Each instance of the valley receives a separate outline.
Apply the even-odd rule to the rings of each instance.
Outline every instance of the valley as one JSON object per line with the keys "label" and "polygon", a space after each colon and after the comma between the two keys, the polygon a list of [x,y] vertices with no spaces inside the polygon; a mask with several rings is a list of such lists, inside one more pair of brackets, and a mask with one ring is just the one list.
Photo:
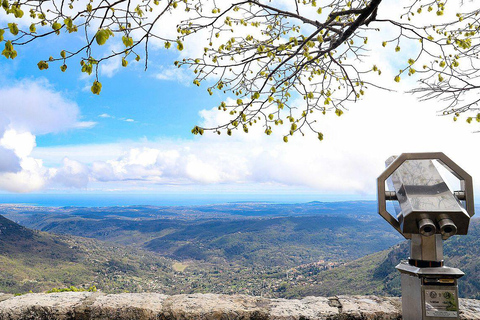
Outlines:
{"label": "valley", "polygon": [[[393,229],[376,214],[375,202],[312,203],[288,205],[258,203],[241,203],[207,206],[175,207],[130,206],[126,207],[86,208],[66,207],[39,207],[20,205],[0,205],[0,214],[13,221],[2,218],[2,230],[10,232],[1,240],[0,268],[8,270],[0,281],[0,291],[17,293],[45,291],[53,287],[67,287],[71,285],[87,288],[93,285],[105,292],[138,292],[151,291],[169,294],[182,293],[238,293],[270,297],[301,297],[310,295],[361,294],[399,295],[399,276],[394,268],[398,261],[408,256],[406,245]],[[473,220],[470,234],[465,237],[454,237],[446,242],[445,249],[447,264],[461,268],[468,273],[460,283],[462,296],[478,298],[479,282],[476,275],[480,265],[476,258],[480,232],[480,220]]]}

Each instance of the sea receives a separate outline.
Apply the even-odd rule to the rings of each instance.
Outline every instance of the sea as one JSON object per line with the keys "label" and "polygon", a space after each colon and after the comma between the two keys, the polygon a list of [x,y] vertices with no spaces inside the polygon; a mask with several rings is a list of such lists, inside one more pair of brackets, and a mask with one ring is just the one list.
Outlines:
{"label": "sea", "polygon": [[313,201],[330,202],[357,200],[375,200],[373,196],[367,197],[363,197],[348,195],[326,195],[304,194],[194,194],[51,194],[0,194],[0,204],[19,204],[50,207],[100,207],[123,206],[145,205],[158,206],[189,206],[230,203],[253,202],[290,204],[288,203],[304,203]]}

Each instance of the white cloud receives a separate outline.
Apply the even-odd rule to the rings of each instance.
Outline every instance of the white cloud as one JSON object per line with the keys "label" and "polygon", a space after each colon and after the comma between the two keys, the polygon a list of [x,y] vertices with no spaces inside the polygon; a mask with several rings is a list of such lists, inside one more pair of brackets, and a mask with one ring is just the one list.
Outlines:
{"label": "white cloud", "polygon": [[47,81],[43,80],[33,81],[28,80],[19,82],[15,86],[3,87],[0,91],[1,100],[0,109],[0,189],[15,192],[30,192],[42,189],[51,183],[60,183],[64,185],[77,187],[82,185],[77,172],[71,162],[65,161],[62,167],[58,169],[50,169],[45,167],[42,160],[31,156],[32,152],[36,146],[36,135],[61,132],[69,129],[82,128],[90,128],[97,123],[89,121],[79,121],[80,115],[78,106],[73,102],[66,99],[52,89]]}
{"label": "white cloud", "polygon": [[18,157],[23,158],[27,157],[31,153],[33,149],[36,145],[36,137],[29,132],[20,133],[12,129],[8,129],[10,130],[5,131],[1,140],[0,141],[0,145],[4,146],[5,148],[13,150]]}
{"label": "white cloud", "polygon": [[46,179],[48,176],[48,169],[44,168],[41,161],[28,156],[36,145],[35,136],[28,132],[19,133],[13,129],[9,129],[4,133],[2,138],[0,141],[0,146],[8,150],[11,150],[17,156],[19,168],[13,172],[8,172],[0,173],[0,189],[16,192],[29,192],[38,190],[44,187]]}
{"label": "white cloud", "polygon": [[62,185],[62,186],[78,188],[83,188],[87,186],[89,179],[89,169],[86,165],[74,160],[63,158],[63,165],[60,169],[54,170],[52,181],[54,183]]}
{"label": "white cloud", "polygon": [[[116,119],[120,121],[129,122],[137,122],[137,121],[131,118],[116,118],[115,116],[105,113],[98,115],[99,118],[107,118]],[[94,122],[91,123],[94,125],[96,125],[96,123]]]}
{"label": "white cloud", "polygon": [[103,76],[109,77],[110,78],[114,76],[118,71],[121,67],[121,58],[119,57],[114,57],[102,62],[100,65],[100,74]]}
{"label": "white cloud", "polygon": [[193,78],[192,73],[188,70],[184,68],[180,68],[172,66],[169,66],[165,67],[161,66],[159,71],[155,76],[155,78],[159,80],[170,81],[176,81],[184,85],[190,85],[191,82]]}
{"label": "white cloud", "polygon": [[3,128],[7,127],[19,131],[30,132],[35,135],[40,134],[55,133],[77,127],[84,127],[92,124],[89,122],[83,122],[79,120],[80,113],[77,104],[64,98],[61,93],[54,91],[46,80],[30,81],[32,80],[25,80],[15,84],[14,86],[2,87],[0,90],[0,95],[2,99],[0,106],[0,124],[3,124]]}
{"label": "white cloud", "polygon": [[20,162],[20,158],[17,156],[13,150],[0,146],[0,174],[6,172],[14,172],[12,173],[19,172],[21,169]]}
{"label": "white cloud", "polygon": [[[232,137],[206,132],[204,136],[188,140],[161,139],[157,141],[126,142],[105,146],[102,151],[101,145],[65,149],[61,152],[56,148],[38,148],[40,153],[51,158],[61,153],[75,161],[87,161],[91,185],[101,188],[127,189],[135,187],[175,186],[176,190],[192,190],[191,186],[201,186],[202,190],[236,190],[243,188],[275,193],[278,190],[292,189],[331,194],[374,194],[376,179],[384,169],[384,162],[389,156],[406,152],[443,151],[474,177],[480,175],[480,169],[477,165],[478,154],[472,146],[478,145],[479,135],[471,132],[476,128],[462,123],[455,123],[449,118],[435,116],[437,108],[435,103],[419,103],[413,96],[397,93],[390,93],[371,89],[369,99],[355,105],[340,118],[333,114],[320,117],[318,124],[325,136],[325,141],[319,142],[313,134],[293,137],[285,144],[280,137],[287,128],[276,130],[272,136],[266,136],[261,127],[253,127],[248,134],[234,132]],[[212,109],[201,111],[206,123],[217,123],[224,113]],[[480,185],[477,181],[476,192],[480,192]],[[89,160],[81,154],[89,154]]]}
{"label": "white cloud", "polygon": [[84,129],[86,129],[94,127],[97,123],[98,122],[90,121],[81,121],[83,122],[78,122],[73,125],[73,128]]}

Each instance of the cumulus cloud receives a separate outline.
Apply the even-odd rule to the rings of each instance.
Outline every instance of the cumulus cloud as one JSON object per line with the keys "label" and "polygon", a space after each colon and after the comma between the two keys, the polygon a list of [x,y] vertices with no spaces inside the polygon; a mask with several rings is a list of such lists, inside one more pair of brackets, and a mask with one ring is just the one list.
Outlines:
{"label": "cumulus cloud", "polygon": [[1,113],[0,117],[4,126],[20,131],[26,131],[36,135],[38,134],[55,133],[69,129],[73,127],[79,127],[92,126],[89,122],[85,123],[79,120],[80,112],[78,106],[73,102],[64,98],[61,93],[54,91],[50,86],[47,81],[40,80],[36,81],[25,80],[18,83],[13,86],[0,88],[0,94],[3,102],[1,106]]}
{"label": "cumulus cloud", "polygon": [[[275,128],[272,136],[266,136],[261,125],[253,126],[248,135],[239,130],[231,137],[206,132],[205,136],[188,139],[167,139],[130,141],[108,144],[37,148],[35,135],[78,127],[79,111],[75,104],[62,98],[51,89],[33,85],[33,93],[43,96],[42,104],[32,98],[32,110],[36,106],[50,114],[53,120],[42,117],[21,119],[14,111],[14,106],[20,107],[8,88],[13,106],[6,107],[0,118],[0,127],[3,131],[0,140],[0,189],[18,192],[28,192],[46,188],[91,188],[125,190],[133,188],[154,188],[160,186],[167,186],[176,190],[191,190],[200,186],[206,190],[236,190],[243,188],[247,193],[250,187],[267,192],[288,188],[296,188],[318,193],[341,194],[373,194],[375,190],[375,180],[384,167],[384,160],[391,155],[404,152],[443,151],[473,176],[480,175],[473,149],[464,147],[477,145],[480,136],[472,133],[472,126],[456,123],[445,117],[435,117],[437,108],[436,103],[418,103],[413,96],[377,90],[367,91],[368,99],[355,105],[340,118],[333,114],[319,117],[316,125],[325,134],[325,141],[319,142],[314,134],[292,137],[289,143],[282,142],[282,136],[289,128]],[[228,121],[229,114],[212,109],[199,112],[204,124],[210,126]],[[69,126],[63,125],[61,121],[68,121]],[[30,91],[23,91],[22,95],[29,95]],[[112,116],[105,114],[100,118],[107,118]],[[28,90],[21,86],[19,90]]]}
{"label": "cumulus cloud", "polygon": [[20,162],[20,158],[16,155],[14,151],[6,148],[4,147],[0,147],[0,173],[5,172],[17,172],[21,170]]}
{"label": "cumulus cloud", "polygon": [[65,186],[77,188],[83,188],[87,186],[89,179],[89,169],[86,165],[74,160],[64,158],[62,167],[53,171],[52,182],[58,184]]}
{"label": "cumulus cloud", "polygon": [[[314,134],[292,137],[289,143],[282,142],[282,135],[288,128],[274,130],[273,136],[266,136],[261,126],[253,127],[248,134],[236,130],[232,137],[220,136],[206,132],[204,136],[181,140],[161,139],[154,141],[123,142],[103,147],[99,145],[71,147],[62,149],[38,148],[42,155],[51,162],[61,154],[89,166],[82,172],[89,175],[89,184],[101,188],[128,189],[134,187],[154,188],[158,186],[169,186],[181,191],[201,186],[205,190],[237,190],[243,187],[248,193],[249,188],[274,193],[278,190],[295,188],[317,193],[336,194],[375,194],[376,177],[384,170],[384,162],[389,156],[406,152],[443,151],[473,176],[480,176],[473,149],[464,147],[477,145],[480,136],[472,133],[473,127],[466,124],[454,123],[450,118],[436,117],[437,106],[433,103],[419,103],[410,95],[373,91],[371,98],[354,106],[341,117],[331,114],[318,118],[318,126],[325,135],[325,141],[319,142]],[[206,124],[217,124],[224,120],[225,114],[212,109],[200,112]],[[475,189],[480,192],[478,182]]]}
{"label": "cumulus cloud", "polygon": [[[42,161],[33,158],[29,156],[31,152],[36,145],[36,141],[35,136],[28,132],[24,132],[20,133],[13,129],[9,129],[4,132],[2,139],[0,141],[0,146],[14,154],[17,160],[15,165],[18,169],[8,172],[0,173],[0,189],[16,192],[31,192],[43,188],[48,175],[48,170],[43,165]],[[0,162],[3,163],[3,158]]]}
{"label": "cumulus cloud", "polygon": [[44,188],[51,183],[57,183],[67,186],[77,187],[86,185],[85,179],[80,178],[82,171],[78,169],[82,165],[66,160],[58,169],[54,169],[45,167],[42,160],[32,157],[31,153],[36,146],[36,135],[61,132],[69,129],[88,128],[94,126],[95,122],[80,120],[80,112],[77,105],[52,89],[47,81],[43,80],[33,81],[27,80],[19,82],[12,86],[0,88],[0,95],[3,101],[0,108],[0,189],[15,192],[31,192]]}

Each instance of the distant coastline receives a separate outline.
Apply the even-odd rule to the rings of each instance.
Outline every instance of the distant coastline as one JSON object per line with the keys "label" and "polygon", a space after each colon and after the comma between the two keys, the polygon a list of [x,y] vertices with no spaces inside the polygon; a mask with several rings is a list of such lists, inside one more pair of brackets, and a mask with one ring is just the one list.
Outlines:
{"label": "distant coastline", "polygon": [[301,203],[305,203],[315,201],[327,202],[350,201],[362,200],[363,201],[372,201],[376,198],[372,196],[339,195],[285,194],[0,194],[0,204],[21,204],[45,207],[66,207],[70,206],[79,207],[100,207],[123,206],[145,205],[160,206],[186,206],[234,203],[257,202],[284,204]]}

